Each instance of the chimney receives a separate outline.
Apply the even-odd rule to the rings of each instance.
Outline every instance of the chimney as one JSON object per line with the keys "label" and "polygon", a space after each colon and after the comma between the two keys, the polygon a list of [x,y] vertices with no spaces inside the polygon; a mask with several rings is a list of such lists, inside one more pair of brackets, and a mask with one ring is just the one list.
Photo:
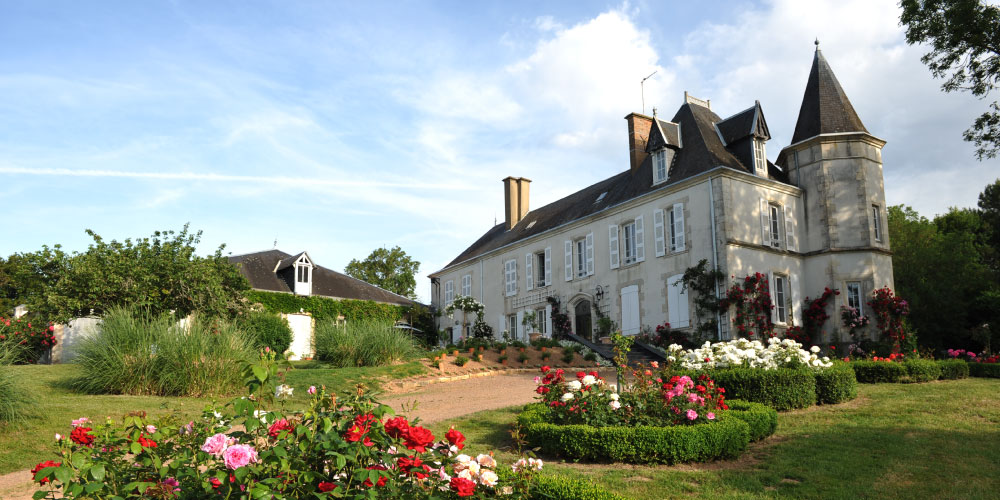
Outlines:
{"label": "chimney", "polygon": [[645,150],[653,122],[653,118],[639,113],[631,113],[625,117],[628,124],[629,150],[630,158],[630,168],[633,175],[636,172],[648,155]]}
{"label": "chimney", "polygon": [[521,220],[525,217],[529,210],[529,203],[530,179],[519,177],[509,177],[503,179],[505,194],[505,212],[506,230],[510,230]]}

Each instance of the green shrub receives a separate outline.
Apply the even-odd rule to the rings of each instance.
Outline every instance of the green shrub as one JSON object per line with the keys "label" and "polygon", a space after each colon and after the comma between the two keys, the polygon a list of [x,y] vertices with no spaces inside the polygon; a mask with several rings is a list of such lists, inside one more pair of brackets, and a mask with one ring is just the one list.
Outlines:
{"label": "green shrub", "polygon": [[317,324],[315,335],[315,350],[317,359],[337,367],[378,366],[386,365],[419,356],[420,350],[412,336],[405,331],[395,328],[393,322],[377,321],[357,321],[341,324],[328,320]]}
{"label": "green shrub", "polygon": [[905,361],[903,364],[908,375],[902,381],[906,383],[919,383],[937,380],[940,378],[942,372],[940,366],[932,360],[922,359],[911,359]]}
{"label": "green shrub", "polygon": [[816,380],[816,386],[817,404],[836,404],[856,398],[858,386],[854,371],[849,364],[837,361],[832,367],[814,372]]}
{"label": "green shrub", "polygon": [[310,312],[317,321],[333,321],[342,316],[348,322],[377,320],[387,322],[394,322],[402,316],[405,308],[401,306],[378,303],[366,300],[336,299],[314,295],[306,296],[255,290],[250,290],[243,293],[250,303],[261,303],[265,310],[275,313],[297,313],[303,310]]}
{"label": "green shrub", "polygon": [[[255,343],[256,347],[261,349],[268,347],[279,353],[283,353],[288,350],[292,340],[292,331],[286,319],[276,314],[263,311],[249,313],[239,324]],[[300,355],[305,353],[295,353]]]}
{"label": "green shrub", "polygon": [[749,425],[749,438],[751,442],[760,440],[771,435],[776,431],[778,423],[778,414],[776,410],[764,404],[738,400],[726,400],[729,407],[729,415],[733,416],[745,422]]}
{"label": "green shrub", "polygon": [[30,407],[32,400],[28,392],[23,389],[18,378],[9,368],[17,357],[15,348],[8,346],[0,345],[0,424],[19,421],[24,417],[26,409]]}
{"label": "green shrub", "polygon": [[569,364],[573,362],[575,358],[575,354],[571,351],[566,351],[561,358],[564,364]]}
{"label": "green shrub", "polygon": [[855,373],[857,381],[861,383],[894,383],[901,382],[907,373],[906,368],[901,363],[882,361],[854,361],[850,363]]}
{"label": "green shrub", "polygon": [[579,460],[637,463],[665,463],[696,462],[735,457],[745,450],[749,442],[750,429],[748,423],[731,415],[719,415],[716,422],[708,424],[658,427],[648,426],[595,427],[584,425],[557,425],[546,423],[548,409],[540,404],[527,405],[518,418],[518,423],[525,428],[528,442],[533,446],[568,459]]}
{"label": "green shrub", "polygon": [[469,362],[469,358],[467,358],[463,356],[458,356],[454,361],[455,365],[461,367],[465,365]]}
{"label": "green shrub", "polygon": [[996,378],[1000,378],[1000,364],[996,363],[968,363],[969,373],[971,377]]}
{"label": "green shrub", "polygon": [[525,353],[520,353],[518,356],[518,361],[523,364],[527,362],[529,358],[529,356]]}
{"label": "green shrub", "polygon": [[941,379],[945,379],[950,380],[967,378],[970,374],[969,364],[963,360],[957,359],[953,359],[949,360],[940,360],[936,361],[941,370]]}
{"label": "green shrub", "polygon": [[589,481],[585,480],[555,476],[539,475],[531,488],[530,495],[530,500],[547,500],[551,499],[570,500],[625,500],[625,497],[609,492]]}
{"label": "green shrub", "polygon": [[779,368],[768,370],[756,368],[734,367],[730,368],[716,369],[704,372],[714,379],[716,385],[726,389],[726,397],[765,404],[779,411],[809,407],[816,403],[816,380],[812,372],[806,369]]}
{"label": "green shrub", "polygon": [[584,355],[584,360],[591,362],[593,362],[597,361],[597,355],[595,352],[591,351]]}
{"label": "green shrub", "polygon": [[77,389],[91,393],[110,393],[144,395],[199,396],[233,393],[244,385],[238,368],[242,362],[255,356],[255,348],[251,339],[232,323],[193,316],[182,326],[168,314],[155,315],[143,310],[114,307],[106,312],[96,334],[83,339],[79,345],[77,362],[84,374],[72,383]]}

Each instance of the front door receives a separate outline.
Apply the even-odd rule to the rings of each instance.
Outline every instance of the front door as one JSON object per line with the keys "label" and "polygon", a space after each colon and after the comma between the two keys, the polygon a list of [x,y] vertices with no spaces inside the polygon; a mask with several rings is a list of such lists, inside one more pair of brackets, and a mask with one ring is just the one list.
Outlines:
{"label": "front door", "polygon": [[575,306],[575,333],[584,338],[594,341],[592,336],[593,332],[591,318],[591,302],[588,300],[580,300]]}

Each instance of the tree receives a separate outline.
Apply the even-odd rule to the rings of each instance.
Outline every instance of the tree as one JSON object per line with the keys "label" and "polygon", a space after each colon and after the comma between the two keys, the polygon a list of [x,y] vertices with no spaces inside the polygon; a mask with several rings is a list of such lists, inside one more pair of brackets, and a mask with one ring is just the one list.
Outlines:
{"label": "tree", "polygon": [[395,293],[416,300],[415,290],[416,286],[415,275],[419,271],[420,262],[414,260],[405,253],[400,247],[396,246],[391,249],[381,248],[376,249],[363,261],[352,259],[345,268],[345,274]]}
{"label": "tree", "polygon": [[[1000,8],[975,0],[902,0],[900,24],[906,27],[906,39],[909,44],[930,43],[932,50],[921,58],[936,78],[947,78],[941,88],[946,92],[965,90],[980,98],[986,98],[1000,81]],[[976,155],[978,159],[993,158],[1000,152],[1000,105],[995,101],[989,105],[989,110],[978,117],[970,128],[964,132],[964,139],[976,145]]]}
{"label": "tree", "polygon": [[995,273],[1000,274],[1000,178],[986,186],[984,190],[979,196],[978,201],[979,213],[981,217],[984,246],[984,256],[987,263]]}
{"label": "tree", "polygon": [[26,304],[29,311],[39,311],[47,308],[47,293],[52,287],[65,273],[68,268],[70,256],[61,250],[60,244],[53,247],[43,246],[41,251],[10,255],[5,261],[0,257],[0,315],[9,314],[17,305]]}

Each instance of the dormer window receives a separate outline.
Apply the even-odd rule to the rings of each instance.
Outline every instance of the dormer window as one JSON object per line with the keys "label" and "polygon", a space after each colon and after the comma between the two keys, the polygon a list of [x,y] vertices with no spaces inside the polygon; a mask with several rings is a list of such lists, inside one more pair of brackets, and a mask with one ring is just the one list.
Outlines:
{"label": "dormer window", "polygon": [[654,185],[664,182],[667,176],[667,166],[665,149],[660,149],[654,153],[653,176],[653,181]]}
{"label": "dormer window", "polygon": [[294,263],[295,273],[295,280],[294,293],[298,295],[311,295],[311,287],[313,264],[304,252]]}
{"label": "dormer window", "polygon": [[755,138],[753,140],[755,173],[760,176],[767,177],[767,162],[765,144],[763,139]]}

